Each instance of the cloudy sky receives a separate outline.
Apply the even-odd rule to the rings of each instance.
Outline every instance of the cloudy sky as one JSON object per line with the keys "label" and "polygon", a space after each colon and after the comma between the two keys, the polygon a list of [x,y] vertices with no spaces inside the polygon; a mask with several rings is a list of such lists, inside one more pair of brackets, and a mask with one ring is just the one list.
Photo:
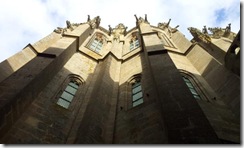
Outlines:
{"label": "cloudy sky", "polygon": [[26,45],[30,43],[32,44],[49,34],[57,27],[65,27],[66,25],[65,21],[68,20],[72,23],[81,23],[86,22],[88,13],[92,18],[99,15],[101,18],[101,26],[107,29],[109,24],[113,27],[122,22],[125,26],[128,26],[128,30],[135,26],[135,19],[134,14],[144,17],[144,14],[147,14],[150,24],[156,26],[160,22],[167,22],[171,17],[171,26],[174,27],[180,24],[179,30],[186,35],[189,40],[191,37],[186,27],[195,27],[201,29],[205,25],[208,27],[220,27],[225,28],[230,22],[232,25],[232,31],[237,33],[240,28],[240,0],[85,0],[20,0],[6,0],[1,2],[0,7],[0,62],[23,49]]}

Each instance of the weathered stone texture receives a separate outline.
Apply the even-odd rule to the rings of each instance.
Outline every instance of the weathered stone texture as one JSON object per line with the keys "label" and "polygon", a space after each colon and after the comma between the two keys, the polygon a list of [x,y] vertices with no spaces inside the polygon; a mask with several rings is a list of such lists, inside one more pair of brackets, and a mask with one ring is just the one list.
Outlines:
{"label": "weathered stone texture", "polygon": [[187,40],[187,38],[180,32],[178,31],[172,34],[172,38],[171,39],[180,51],[184,53],[185,52],[186,52],[191,45],[191,42]]}
{"label": "weathered stone texture", "polygon": [[[20,143],[24,144],[37,143],[54,144],[164,144],[202,144],[225,143],[240,143],[240,78],[237,72],[230,69],[231,65],[225,65],[226,48],[229,43],[221,38],[210,43],[205,43],[198,41],[191,43],[179,31],[169,32],[159,27],[153,27],[145,20],[141,18],[137,23],[137,27],[126,33],[121,33],[116,36],[110,34],[105,28],[91,26],[87,23],[79,24],[65,32],[61,34],[54,32],[36,43],[28,46],[23,50],[0,64],[0,142],[8,144]],[[58,105],[57,101],[67,85],[72,74],[80,78],[81,83],[68,109]],[[140,78],[143,103],[135,107],[132,106],[132,84],[131,80],[136,77]],[[182,78],[183,74],[189,76],[202,99],[196,100]],[[103,39],[103,47],[95,52],[89,48],[96,36],[98,40]],[[140,44],[138,48],[130,50],[131,37],[136,34]],[[234,63],[228,60],[228,64]]]}

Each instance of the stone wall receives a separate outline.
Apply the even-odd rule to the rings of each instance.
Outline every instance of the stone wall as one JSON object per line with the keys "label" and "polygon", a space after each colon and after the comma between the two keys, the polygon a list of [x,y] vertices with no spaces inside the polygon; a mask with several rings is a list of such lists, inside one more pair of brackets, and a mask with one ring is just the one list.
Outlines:
{"label": "stone wall", "polygon": [[[59,144],[63,143],[72,144],[99,144],[118,143],[129,144],[156,143],[160,144],[221,143],[219,139],[240,143],[240,128],[238,115],[240,115],[240,78],[224,67],[223,62],[223,52],[216,52],[208,49],[216,49],[204,45],[192,44],[178,31],[174,32],[170,37],[166,35],[173,43],[170,50],[165,49],[157,33],[161,28],[154,29],[146,22],[141,21],[134,30],[139,32],[140,47],[130,52],[129,48],[130,34],[121,35],[120,41],[114,40],[99,28],[93,29],[87,24],[83,24],[62,35],[53,33],[35,44],[27,46],[24,50],[0,64],[0,91],[0,133],[1,143],[46,143]],[[73,74],[80,77],[82,82],[69,108],[65,109],[57,104],[59,96],[66,84],[68,77]],[[130,80],[136,76],[140,76],[144,103],[132,108],[132,97]],[[187,73],[193,77],[206,100],[196,100],[181,77],[183,72]],[[104,34],[105,39],[104,46],[100,53],[95,53],[86,47],[97,32]],[[23,59],[20,63],[16,57]]]}
{"label": "stone wall", "polygon": [[110,54],[103,60],[99,61],[93,76],[92,81],[89,88],[89,92],[86,93],[85,98],[87,98],[87,107],[85,111],[79,127],[78,129],[76,138],[74,142],[77,143],[89,144],[90,143],[112,143],[114,131],[114,125],[117,97],[118,87],[119,83],[120,63]]}
{"label": "stone wall", "polygon": [[[114,140],[114,143],[121,143],[125,144],[134,143],[140,144],[147,143],[147,144],[151,143],[165,143],[166,139],[163,127],[162,126],[162,120],[160,114],[161,114],[158,105],[155,101],[156,93],[152,82],[152,78],[148,72],[149,68],[146,64],[141,61],[145,60],[143,53],[137,53],[136,55],[127,60],[123,62],[121,68],[119,92],[118,102],[117,107],[117,111]],[[131,104],[132,100],[130,83],[127,81],[132,77],[137,74],[141,74],[142,82],[143,99],[144,103],[132,108]]]}
{"label": "stone wall", "polygon": [[220,100],[224,102],[232,109],[233,113],[235,113],[238,117],[240,114],[240,79],[228,70],[220,63],[200,46],[196,45],[192,49],[187,56],[188,59],[199,72],[202,77],[203,77],[216,93],[217,94],[216,99]]}
{"label": "stone wall", "polygon": [[60,35],[55,33],[51,33],[51,34],[42,39],[34,44],[33,45],[29,44],[21,51],[17,53],[9,58],[0,63],[0,82],[12,74],[20,68],[26,64],[35,57],[36,57],[38,51],[40,53],[47,49],[49,47],[59,39],[60,39]]}
{"label": "stone wall", "polygon": [[[83,101],[83,96],[86,91],[87,87],[87,82],[89,85],[89,78],[93,72],[96,66],[96,62],[78,53],[73,55],[70,59],[58,73],[50,80],[48,84],[35,99],[31,104],[24,112],[20,119],[15,123],[11,129],[5,136],[2,140],[3,143],[66,143],[68,137],[74,121],[76,114],[80,108]],[[76,100],[75,107],[71,110],[67,110],[56,104],[58,96],[58,93],[61,89],[63,83],[69,74],[76,74],[82,77],[85,81],[84,85],[81,86],[78,91],[74,100]],[[88,66],[82,66],[76,63],[80,63]]]}

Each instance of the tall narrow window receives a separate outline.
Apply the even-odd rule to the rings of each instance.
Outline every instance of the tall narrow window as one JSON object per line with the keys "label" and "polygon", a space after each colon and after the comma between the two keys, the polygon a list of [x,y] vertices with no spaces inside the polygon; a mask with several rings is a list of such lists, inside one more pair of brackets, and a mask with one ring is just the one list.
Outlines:
{"label": "tall narrow window", "polygon": [[67,86],[60,97],[59,98],[57,104],[65,108],[68,108],[70,105],[76,93],[79,86],[80,85],[75,82],[71,82],[73,81],[69,82]]}
{"label": "tall narrow window", "polygon": [[183,79],[191,92],[195,99],[201,99],[201,98],[197,91],[192,83],[186,76],[182,76],[183,78]]}
{"label": "tall narrow window", "polygon": [[101,50],[103,46],[103,44],[104,38],[102,34],[98,33],[97,33],[90,43],[88,47],[89,47],[89,49],[97,53],[99,53]]}
{"label": "tall narrow window", "polygon": [[135,32],[134,34],[133,32],[132,37],[130,41],[130,50],[133,50],[139,47],[140,46],[139,41]]}
{"label": "tall narrow window", "polygon": [[67,109],[71,107],[69,106],[74,106],[70,104],[74,104],[74,99],[80,86],[83,82],[81,78],[77,75],[71,74],[71,76],[70,74],[66,80],[65,80],[64,84],[63,89],[59,91],[57,98],[57,100],[56,104],[58,104],[58,105],[63,107]]}
{"label": "tall narrow window", "polygon": [[134,107],[139,105],[143,103],[143,96],[141,84],[140,79],[136,79],[135,82],[132,83],[132,106]]}

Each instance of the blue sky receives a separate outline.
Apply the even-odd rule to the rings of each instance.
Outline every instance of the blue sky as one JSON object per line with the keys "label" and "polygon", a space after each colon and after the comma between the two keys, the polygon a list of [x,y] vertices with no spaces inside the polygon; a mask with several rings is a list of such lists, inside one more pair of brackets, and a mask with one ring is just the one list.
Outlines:
{"label": "blue sky", "polygon": [[195,27],[201,30],[204,25],[208,27],[221,27],[225,28],[230,22],[232,25],[232,31],[237,33],[240,28],[240,1],[236,0],[105,0],[89,0],[85,1],[77,0],[6,0],[1,2],[0,9],[0,53],[0,62],[23,49],[26,45],[30,43],[32,44],[49,34],[57,27],[62,27],[66,26],[65,20],[69,20],[73,23],[81,23],[87,20],[88,13],[92,18],[98,15],[101,17],[101,26],[108,29],[108,25],[114,28],[117,24],[122,23],[130,29],[135,26],[135,19],[134,14],[137,14],[138,17],[147,14],[150,24],[156,26],[160,22],[167,22],[171,17],[171,26],[174,27],[180,24],[179,30],[186,35],[187,39],[191,39],[191,36],[187,29],[189,27]]}

